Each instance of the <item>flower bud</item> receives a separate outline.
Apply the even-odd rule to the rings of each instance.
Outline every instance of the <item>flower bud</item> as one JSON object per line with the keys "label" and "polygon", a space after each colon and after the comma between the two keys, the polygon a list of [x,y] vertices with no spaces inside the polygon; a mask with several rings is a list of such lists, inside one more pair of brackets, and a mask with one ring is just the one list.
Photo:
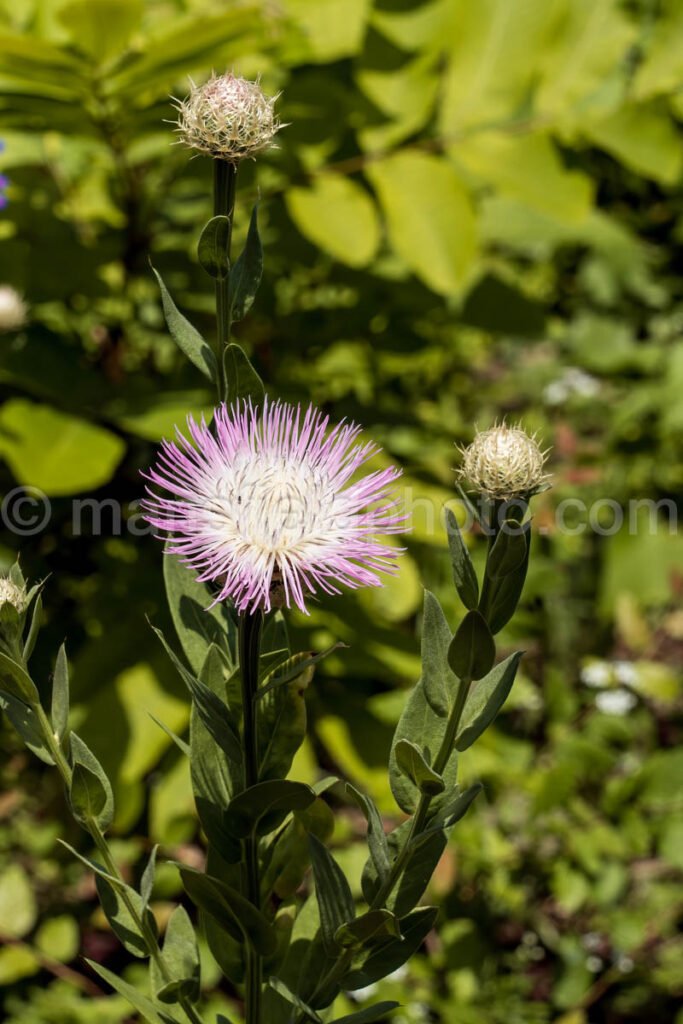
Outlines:
{"label": "flower bud", "polygon": [[278,96],[268,98],[263,92],[258,81],[249,81],[228,73],[221,76],[214,75],[202,86],[194,87],[186,99],[177,103],[178,114],[178,131],[181,142],[191,148],[234,164],[274,144],[273,138],[282,126],[273,109]]}
{"label": "flower bud", "polygon": [[27,307],[20,294],[11,285],[0,285],[0,332],[7,332],[17,330],[24,326],[27,316]]}
{"label": "flower bud", "polygon": [[23,631],[26,611],[28,606],[28,596],[23,585],[19,586],[10,577],[0,577],[0,649],[11,656],[15,660],[19,658],[21,647],[21,638]]}
{"label": "flower bud", "polygon": [[539,446],[534,436],[530,436],[520,427],[512,427],[502,424],[483,432],[477,433],[473,441],[468,447],[460,449],[463,459],[459,476],[470,484],[473,489],[489,499],[507,501],[517,499],[525,499],[542,489],[549,476],[543,472],[547,454]]}
{"label": "flower bud", "polygon": [[17,612],[22,613],[26,609],[27,597],[25,588],[17,586],[9,577],[0,577],[0,608],[6,604],[10,604]]}

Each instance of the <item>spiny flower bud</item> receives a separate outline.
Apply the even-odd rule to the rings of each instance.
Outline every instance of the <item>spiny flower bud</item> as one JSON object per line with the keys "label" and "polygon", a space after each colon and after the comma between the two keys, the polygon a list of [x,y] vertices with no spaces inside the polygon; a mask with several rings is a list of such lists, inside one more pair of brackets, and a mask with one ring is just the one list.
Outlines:
{"label": "spiny flower bud", "polygon": [[12,580],[7,577],[0,577],[0,607],[8,602],[11,605],[21,614],[26,608],[27,597],[25,589],[16,585]]}
{"label": "spiny flower bud", "polygon": [[185,101],[177,101],[179,141],[191,148],[231,163],[236,163],[274,144],[273,138],[282,126],[274,112],[274,107],[277,97],[267,97],[263,92],[258,81],[249,81],[229,73],[219,76],[214,75],[202,86],[194,86]]}
{"label": "spiny flower bud", "polygon": [[459,477],[469,482],[473,489],[488,498],[498,500],[524,499],[541,490],[549,476],[543,472],[548,452],[542,451],[534,436],[530,436],[520,426],[512,427],[502,424],[483,432],[477,433],[473,441],[468,447],[459,449],[463,459]]}
{"label": "spiny flower bud", "polygon": [[25,324],[27,316],[27,307],[20,294],[11,285],[0,285],[0,332],[7,332],[17,330]]}

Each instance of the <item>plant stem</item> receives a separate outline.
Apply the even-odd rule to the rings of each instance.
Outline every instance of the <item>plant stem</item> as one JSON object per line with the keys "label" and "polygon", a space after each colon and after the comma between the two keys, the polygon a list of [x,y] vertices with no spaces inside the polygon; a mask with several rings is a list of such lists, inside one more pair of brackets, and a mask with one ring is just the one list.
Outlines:
{"label": "plant stem", "polygon": [[[262,611],[241,614],[239,622],[239,660],[242,690],[244,764],[244,786],[246,790],[257,783],[259,774],[257,722],[258,706],[257,698],[261,632],[263,620]],[[245,951],[246,965],[245,988],[245,1024],[261,1024],[262,965],[261,956],[247,942]],[[243,840],[244,856],[244,881],[246,896],[256,908],[260,909],[260,884],[257,836],[253,832]]]}
{"label": "plant stem", "polygon": [[[89,819],[87,829],[101,857],[106,871],[123,885],[118,892],[128,912],[144,939],[149,956],[154,962],[165,982],[169,982],[173,980],[163,959],[160,947],[148,923],[140,914],[123,887],[125,882],[113,858],[105,836],[95,820]],[[52,729],[51,724],[42,705],[38,704],[33,708],[43,733],[43,737],[68,792],[71,788],[72,774],[71,768]],[[204,1024],[191,1003],[184,995],[178,1001],[191,1024]]]}
{"label": "plant stem", "polygon": [[[371,904],[371,909],[382,909],[401,877],[410,857],[410,847],[412,840],[422,832],[427,820],[433,795],[422,794],[412,821],[409,835],[397,858],[385,883],[381,886]],[[439,774],[443,772],[451,755],[471,685],[471,680],[463,679],[460,684],[454,705],[448,720],[445,732],[433,765],[434,770]],[[310,1005],[315,1007],[315,998],[332,985],[342,979],[353,958],[353,951],[345,950],[339,956],[328,972],[324,975],[309,1000]],[[306,1014],[302,1014],[295,1019],[295,1024],[307,1024]]]}
{"label": "plant stem", "polygon": [[[229,262],[234,212],[237,170],[237,165],[219,159],[213,161],[214,171],[214,216],[227,216],[229,220],[227,243],[227,256]],[[222,393],[222,397],[226,398],[226,386],[223,359],[225,349],[230,339],[231,328],[229,298],[229,275],[222,279],[216,279],[215,286],[217,334],[217,346],[216,357],[218,362]]]}

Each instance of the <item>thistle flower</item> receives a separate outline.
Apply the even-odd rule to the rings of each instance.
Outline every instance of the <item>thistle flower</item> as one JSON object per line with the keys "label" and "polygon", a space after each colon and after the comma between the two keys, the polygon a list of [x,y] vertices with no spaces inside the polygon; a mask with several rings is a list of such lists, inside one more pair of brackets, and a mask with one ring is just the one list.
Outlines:
{"label": "thistle flower", "polygon": [[19,293],[11,285],[0,285],[0,332],[7,332],[17,330],[25,324],[27,316],[27,306]]}
{"label": "thistle flower", "polygon": [[525,499],[541,489],[549,477],[543,471],[548,452],[542,451],[534,436],[530,436],[520,427],[512,427],[502,424],[483,432],[477,433],[473,441],[468,447],[459,449],[462,455],[462,464],[459,474],[460,478],[468,481],[474,490],[491,499],[508,501],[520,498]]}
{"label": "thistle flower", "polygon": [[275,144],[272,139],[282,126],[274,112],[274,107],[277,97],[267,97],[263,92],[258,81],[249,81],[229,73],[221,76],[214,75],[200,87],[194,86],[185,101],[177,101],[179,142],[215,158],[235,163]]}
{"label": "thistle flower", "polygon": [[212,429],[187,417],[191,442],[178,431],[176,442],[163,441],[155,467],[146,474],[148,480],[171,493],[171,497],[159,496],[150,488],[143,504],[147,521],[168,538],[167,548],[198,573],[198,581],[212,581],[218,588],[217,601],[232,599],[238,611],[270,610],[281,590],[284,604],[306,611],[306,597],[319,590],[338,595],[341,584],[351,588],[382,585],[377,572],[395,572],[399,549],[383,546],[374,535],[399,533],[405,518],[398,510],[390,486],[401,474],[395,466],[371,472],[352,482],[351,477],[379,448],[358,442],[359,426],[341,423],[328,430],[328,418],[311,405],[305,412],[286,403],[266,401],[262,411],[245,402],[229,408],[223,404],[216,410]]}

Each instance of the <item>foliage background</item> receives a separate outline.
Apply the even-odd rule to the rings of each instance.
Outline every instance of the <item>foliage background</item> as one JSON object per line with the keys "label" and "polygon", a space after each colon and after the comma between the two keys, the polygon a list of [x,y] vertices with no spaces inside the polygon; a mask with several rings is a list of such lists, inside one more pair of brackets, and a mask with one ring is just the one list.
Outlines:
{"label": "foliage background", "polygon": [[[12,179],[0,224],[0,280],[17,286],[31,306],[27,329],[0,337],[0,475],[3,494],[29,484],[49,495],[53,515],[43,531],[23,541],[5,527],[0,554],[7,567],[20,545],[25,574],[48,581],[46,622],[37,656],[47,685],[57,647],[67,633],[80,729],[117,782],[117,852],[135,877],[149,839],[188,857],[199,853],[186,768],[149,713],[182,732],[189,708],[144,619],[166,626],[159,545],[137,534],[133,508],[155,441],[212,398],[166,336],[148,254],[197,326],[211,332],[212,296],[193,256],[198,234],[210,211],[210,166],[171,146],[169,93],[184,95],[188,78],[228,67],[281,91],[282,146],[241,171],[237,233],[243,236],[249,204],[259,195],[267,274],[255,310],[237,332],[272,391],[360,420],[404,471],[416,515],[400,578],[381,591],[321,603],[309,620],[294,616],[295,645],[319,648],[338,638],[351,646],[323,663],[310,697],[311,740],[295,767],[301,779],[335,768],[367,787],[392,815],[385,766],[393,724],[417,671],[421,583],[435,590],[454,620],[458,613],[437,513],[453,493],[454,446],[499,417],[519,418],[553,447],[554,488],[536,506],[538,541],[522,609],[505,638],[527,649],[524,672],[495,728],[462,763],[466,778],[483,778],[487,794],[459,827],[430,889],[443,908],[440,931],[403,974],[378,986],[405,1005],[396,1022],[618,1024],[674,1021],[683,983],[679,926],[683,864],[681,706],[683,543],[662,513],[654,532],[643,514],[627,529],[633,498],[679,503],[683,485],[683,300],[679,281],[683,262],[683,7],[655,0],[290,0],[225,3],[196,0],[1,0],[0,10],[0,169]],[[4,725],[0,817],[0,1003],[8,1024],[118,1024],[133,1019],[117,997],[105,997],[77,956],[79,948],[119,971],[133,971],[98,913],[92,882],[55,842],[64,829],[63,799],[54,777],[27,756]],[[558,531],[554,511],[563,498],[614,499],[626,510],[626,526],[612,535]],[[340,806],[334,851],[356,877],[362,862],[357,816]],[[128,511],[118,532],[107,515],[97,537],[87,510],[79,531],[71,502],[88,497],[122,502]],[[235,1014],[234,992],[217,989],[207,953],[207,1000]],[[177,883],[170,870],[156,887],[159,920]],[[636,699],[625,714],[604,695],[626,691]],[[615,513],[604,506],[596,522],[609,526]]]}

